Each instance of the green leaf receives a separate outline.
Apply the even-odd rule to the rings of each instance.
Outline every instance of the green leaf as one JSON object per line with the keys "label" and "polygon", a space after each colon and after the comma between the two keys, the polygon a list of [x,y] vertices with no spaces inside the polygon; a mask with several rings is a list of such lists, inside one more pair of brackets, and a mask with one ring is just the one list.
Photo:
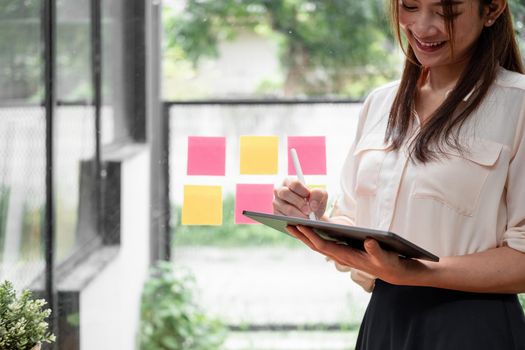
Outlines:
{"label": "green leaf", "polygon": [[167,262],[160,262],[150,271],[150,278],[146,282],[142,294],[141,317],[139,336],[139,342],[141,350],[177,350],[187,349],[198,350],[217,349],[223,343],[226,336],[226,329],[220,321],[208,317],[194,301],[195,281],[190,272],[174,271],[171,264]]}
{"label": "green leaf", "polygon": [[50,343],[55,341],[55,336],[48,332],[48,324],[45,319],[50,315],[51,310],[45,308],[46,302],[42,299],[33,299],[30,290],[23,290],[18,297],[13,286],[9,281],[4,281],[0,286],[0,349],[21,350],[26,350],[31,348],[38,343],[42,343],[46,342]]}

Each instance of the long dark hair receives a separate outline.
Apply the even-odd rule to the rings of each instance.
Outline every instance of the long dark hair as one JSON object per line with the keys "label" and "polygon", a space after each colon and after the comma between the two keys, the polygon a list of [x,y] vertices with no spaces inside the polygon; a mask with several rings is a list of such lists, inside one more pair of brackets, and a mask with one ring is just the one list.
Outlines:
{"label": "long dark hair", "polygon": [[[415,137],[410,146],[412,158],[424,163],[437,158],[444,150],[445,146],[455,148],[462,153],[462,149],[459,139],[460,129],[473,111],[479,106],[496,76],[498,65],[508,70],[523,73],[524,69],[514,32],[511,14],[508,5],[492,26],[484,28],[472,51],[469,61],[453,89],[438,108],[421,127],[419,134]],[[425,71],[417,59],[409,44],[405,50],[406,58],[404,68],[398,91],[390,111],[385,141],[391,144],[393,149],[399,149],[405,140],[415,117],[414,109],[418,83]],[[453,37],[454,25],[452,0],[440,0],[443,7],[446,27],[449,33],[449,37]],[[401,33],[399,23],[399,0],[390,0],[392,22],[395,33],[402,47]],[[480,17],[484,5],[490,5],[493,0],[479,0],[480,4]],[[460,103],[470,94],[464,107],[459,108]]]}

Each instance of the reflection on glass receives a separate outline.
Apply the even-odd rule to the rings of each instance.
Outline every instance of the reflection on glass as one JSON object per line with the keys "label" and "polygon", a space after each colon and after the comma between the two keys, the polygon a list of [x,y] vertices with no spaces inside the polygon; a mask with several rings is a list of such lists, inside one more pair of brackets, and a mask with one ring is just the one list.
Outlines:
{"label": "reflection on glass", "polygon": [[263,1],[237,2],[187,1],[179,2],[167,1],[165,13],[165,29],[166,49],[164,54],[165,88],[164,93],[166,98],[174,100],[216,97],[230,98],[241,97],[287,97],[332,96],[360,99],[373,87],[392,79],[398,75],[399,54],[389,29],[382,1],[304,1]]}
{"label": "reflection on glass", "polygon": [[95,129],[94,108],[88,104],[92,104],[93,96],[91,58],[92,41],[91,32],[91,12],[89,0],[65,0],[57,3],[57,24],[56,29],[57,51],[57,94],[59,102],[68,102],[77,106],[57,106],[55,112],[55,143],[54,147],[55,191],[55,228],[56,244],[55,259],[57,266],[96,236],[96,231],[80,232],[79,217],[80,201],[89,201],[93,198],[80,198],[81,188],[81,162],[94,158]]}
{"label": "reflection on glass", "polygon": [[42,272],[44,266],[43,255],[43,221],[45,201],[45,133],[44,110],[39,107],[12,107],[0,106],[0,279],[7,279],[13,282],[17,289],[29,286],[33,288],[39,287],[31,284]]}
{"label": "reflection on glass", "polygon": [[0,280],[5,279],[11,280],[17,289],[28,287],[42,290],[42,285],[34,285],[34,280],[42,273],[44,265],[43,254],[43,222],[45,199],[45,110],[35,105],[42,99],[43,93],[42,75],[43,73],[40,12],[41,1],[1,1],[0,6],[0,75],[0,256]]}
{"label": "reflection on glass", "polygon": [[92,83],[91,54],[91,34],[90,11],[90,0],[63,0],[57,2],[56,14],[57,18],[56,33],[56,53],[57,59],[56,66],[57,88],[56,92],[58,101],[91,101],[93,93]]}
{"label": "reflection on glass", "polygon": [[41,1],[33,0],[25,1],[5,0],[0,3],[0,60],[1,64],[0,73],[0,101],[26,101],[39,102],[43,96],[43,86],[41,82],[43,71],[41,56],[42,49],[41,40],[41,26],[40,17]]}

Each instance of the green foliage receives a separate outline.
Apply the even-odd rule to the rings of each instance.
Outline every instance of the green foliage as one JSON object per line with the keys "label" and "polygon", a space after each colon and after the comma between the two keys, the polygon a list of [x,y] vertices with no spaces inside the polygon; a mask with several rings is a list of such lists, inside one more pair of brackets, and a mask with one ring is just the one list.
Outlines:
{"label": "green foliage", "polygon": [[21,350],[28,350],[37,344],[46,342],[50,343],[55,341],[55,336],[48,332],[48,323],[45,321],[51,313],[51,309],[45,309],[46,302],[42,299],[32,299],[30,290],[24,290],[18,297],[13,286],[9,281],[4,281],[0,286],[0,349]]}
{"label": "green foliage", "polygon": [[525,3],[521,0],[509,0],[509,4],[513,17],[515,26],[516,34],[517,35],[521,51],[525,62]]}
{"label": "green foliage", "polygon": [[525,294],[519,294],[518,296],[522,307],[525,312]]}
{"label": "green foliage", "polygon": [[523,26],[525,23],[522,22],[525,20],[525,2],[524,4],[522,0],[509,0],[509,5],[515,21],[515,26],[518,31],[518,33],[522,33],[525,28]]}
{"label": "green foliage", "polygon": [[27,18],[28,16],[36,18],[40,16],[41,7],[42,5],[40,0],[26,0],[22,2],[18,0],[3,0],[0,4],[0,20],[4,19],[23,18]]}
{"label": "green foliage", "polygon": [[41,32],[42,28],[40,22],[41,1],[35,0],[20,1],[16,0],[2,0],[0,4],[0,62],[2,62],[2,69],[0,69],[0,82],[3,87],[0,93],[0,99],[14,99],[25,98],[38,101],[42,95],[42,86],[43,62],[41,52]]}
{"label": "green foliage", "polygon": [[3,63],[0,72],[0,81],[3,85],[3,89],[0,93],[0,98],[5,99],[25,99],[38,101],[43,94],[41,79],[43,72],[43,65],[41,57],[41,48],[39,44],[40,36],[40,27],[38,21],[35,19],[31,21],[0,19],[0,59]]}
{"label": "green foliage", "polygon": [[145,284],[142,296],[140,333],[139,340],[141,350],[217,350],[224,341],[226,336],[226,328],[219,320],[208,317],[195,302],[194,298],[195,282],[193,276],[188,273],[174,272],[170,262],[159,262],[157,266],[152,269],[150,278]]}
{"label": "green foliage", "polygon": [[[185,58],[197,65],[202,58],[218,57],[218,43],[235,37],[238,33],[248,30],[278,41],[280,48],[280,56],[285,77],[280,85],[285,95],[338,95],[362,98],[373,87],[398,76],[399,61],[390,29],[384,0],[335,0],[331,1],[319,0],[188,0],[182,14],[166,11],[165,27],[168,50],[177,54],[167,54],[171,57],[178,56],[180,66]],[[522,0],[508,0],[514,16],[517,34],[523,51],[525,39],[525,6]],[[277,91],[262,83],[259,93]]]}
{"label": "green foliage", "polygon": [[[35,0],[1,0],[0,5],[0,61],[2,65],[0,72],[0,82],[3,87],[0,91],[0,99],[21,99],[38,102],[42,99],[44,91],[42,81],[44,69],[44,60],[42,54],[42,31],[41,14],[43,2]],[[90,69],[90,52],[91,40],[89,23],[76,19],[64,18],[60,17],[56,27],[57,94],[60,99],[78,100],[83,99],[90,99],[92,95]],[[85,12],[85,18],[89,20],[89,12]],[[60,1],[56,7],[65,6]]]}
{"label": "green foliage", "polygon": [[224,1],[204,0],[189,0],[182,14],[178,15],[168,12],[165,19],[168,48],[178,48],[184,52],[187,58],[196,64],[204,57],[214,57],[218,55],[217,46],[220,41],[233,38],[240,30],[249,30],[269,36],[277,36],[281,49],[281,60],[286,76],[284,84],[285,93],[316,95],[329,93],[336,94],[348,93],[348,85],[370,75],[383,76],[386,80],[396,76],[397,71],[392,63],[395,58],[393,41],[389,30],[382,0],[337,0],[333,1],[315,0],[283,0],[279,1],[257,0],[228,0]]}
{"label": "green foliage", "polygon": [[176,208],[178,221],[172,229],[173,239],[173,243],[175,247],[186,246],[209,246],[228,247],[251,246],[270,246],[301,247],[301,243],[295,239],[275,230],[262,225],[239,225],[234,223],[234,196],[229,196],[224,198],[223,207],[223,225],[219,226],[183,226],[180,221],[181,215],[181,208]]}

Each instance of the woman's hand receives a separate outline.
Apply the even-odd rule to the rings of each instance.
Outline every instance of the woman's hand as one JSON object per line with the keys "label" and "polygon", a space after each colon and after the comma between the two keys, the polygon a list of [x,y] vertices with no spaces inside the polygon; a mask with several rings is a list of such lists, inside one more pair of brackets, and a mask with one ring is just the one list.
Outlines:
{"label": "woman's hand", "polygon": [[423,263],[417,260],[400,258],[397,253],[392,252],[382,249],[376,240],[368,239],[364,242],[365,251],[363,251],[322,239],[309,228],[302,226],[287,226],[287,231],[292,235],[300,240],[313,250],[322,254],[333,260],[340,265],[352,267],[375,276],[391,284],[409,284],[409,278],[416,272],[421,273],[426,267]]}
{"label": "woman's hand", "polygon": [[328,196],[327,192],[321,189],[314,189],[310,190],[297,180],[292,180],[287,178],[284,181],[282,186],[274,189],[274,198],[273,205],[274,213],[277,214],[305,218],[307,218],[310,212],[314,212],[317,218],[324,219],[323,216],[326,209]]}

